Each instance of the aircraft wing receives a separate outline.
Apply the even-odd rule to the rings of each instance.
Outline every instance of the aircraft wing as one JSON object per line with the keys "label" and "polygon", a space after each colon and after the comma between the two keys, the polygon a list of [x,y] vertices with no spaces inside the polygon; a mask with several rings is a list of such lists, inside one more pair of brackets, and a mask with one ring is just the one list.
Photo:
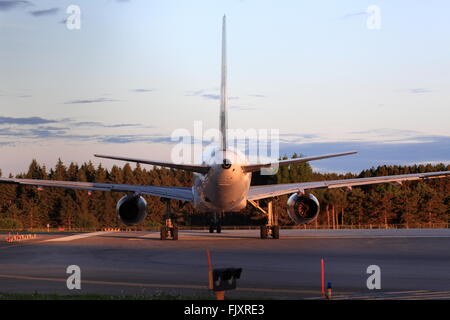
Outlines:
{"label": "aircraft wing", "polygon": [[258,171],[263,168],[267,168],[278,165],[280,166],[284,166],[292,164],[296,164],[303,163],[315,160],[327,159],[330,158],[343,156],[352,155],[358,153],[355,151],[350,151],[352,152],[347,152],[314,156],[307,157],[282,160],[276,162],[260,164],[251,164],[242,166],[243,172],[251,172]]}
{"label": "aircraft wing", "polygon": [[439,172],[435,172],[412,174],[398,175],[362,178],[338,180],[300,183],[284,184],[256,186],[251,186],[248,195],[248,200],[255,200],[273,197],[298,192],[303,192],[308,190],[325,188],[329,189],[338,188],[350,188],[354,186],[358,186],[374,184],[391,183],[400,184],[405,181],[422,180],[426,180],[436,178],[450,177],[450,171],[443,171]]}
{"label": "aircraft wing", "polygon": [[130,185],[116,184],[96,183],[84,182],[62,181],[47,180],[27,179],[5,178],[0,178],[0,183],[13,184],[29,186],[35,186],[41,188],[47,187],[58,188],[63,188],[93,191],[127,192],[137,193],[143,195],[148,195],[185,201],[193,201],[193,194],[191,188],[183,187],[152,186]]}
{"label": "aircraft wing", "polygon": [[203,174],[207,173],[210,168],[209,166],[192,164],[177,164],[175,163],[158,161],[142,159],[124,157],[104,155],[95,154],[94,156],[100,158],[118,160],[152,165],[156,166],[165,167],[182,170],[201,173]]}

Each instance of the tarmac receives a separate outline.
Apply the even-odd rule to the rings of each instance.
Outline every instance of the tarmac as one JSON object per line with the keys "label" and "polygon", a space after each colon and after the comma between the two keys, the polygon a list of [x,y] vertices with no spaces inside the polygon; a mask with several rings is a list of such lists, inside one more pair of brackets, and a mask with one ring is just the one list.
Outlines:
{"label": "tarmac", "polygon": [[[450,229],[348,230],[316,230],[289,229],[281,231],[281,240],[259,240],[259,230],[223,230],[221,234],[211,234],[207,231],[181,230],[178,241],[159,241],[159,232],[38,233],[35,239],[10,243],[5,241],[7,234],[0,234],[0,293],[54,293],[68,295],[77,294],[146,295],[176,295],[189,298],[210,298],[214,295],[208,288],[208,268],[206,250],[210,251],[213,268],[235,267],[244,269],[235,289],[226,293],[226,298],[263,299],[322,299],[321,259],[324,259],[325,283],[331,282],[333,299],[394,299],[398,300],[421,299],[450,299]],[[79,266],[81,271],[81,289],[69,290],[66,283],[69,276],[66,269],[72,265]],[[373,265],[380,267],[381,289],[369,289],[367,268]]]}

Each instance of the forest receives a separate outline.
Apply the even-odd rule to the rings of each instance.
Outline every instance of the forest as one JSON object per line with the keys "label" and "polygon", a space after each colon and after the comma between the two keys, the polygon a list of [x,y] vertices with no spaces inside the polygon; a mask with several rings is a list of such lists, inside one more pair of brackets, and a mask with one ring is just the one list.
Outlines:
{"label": "forest", "polygon": [[[317,221],[308,227],[317,228],[396,227],[403,228],[426,227],[448,227],[450,211],[450,179],[445,178],[416,182],[407,182],[400,185],[387,184],[359,187],[355,187],[350,190],[339,189],[319,190],[313,192],[320,201],[321,213]],[[116,216],[115,208],[117,201],[124,195],[120,193],[95,191],[91,192],[65,189],[26,187],[3,183],[0,187],[0,230],[33,230],[42,229],[49,225],[52,229],[67,230],[88,230],[106,228],[123,227]],[[79,165],[75,163],[65,165],[60,159],[53,168],[48,169],[33,159],[27,172],[15,176],[21,178],[147,185],[178,186],[192,186],[192,174],[184,171],[154,167],[143,168],[139,164],[134,167],[127,163],[123,167],[114,166],[109,170],[100,165],[96,167],[90,162]],[[315,173],[308,163],[281,167],[275,176],[262,176],[257,173],[253,175],[252,185],[301,182],[356,178],[450,170],[450,166],[443,165],[382,166],[365,170],[357,174]],[[209,226],[210,214],[195,212],[191,204],[187,204],[172,200],[171,207],[176,216],[176,223],[181,226]],[[222,220],[223,226],[257,226],[263,224],[265,217],[249,204],[247,208],[238,213],[225,213]],[[148,214],[145,221],[136,229],[151,229],[161,225],[164,212],[164,203],[157,197],[145,196],[148,204]],[[286,213],[286,202],[289,195],[274,198],[274,209],[280,220],[281,226],[294,226]]]}

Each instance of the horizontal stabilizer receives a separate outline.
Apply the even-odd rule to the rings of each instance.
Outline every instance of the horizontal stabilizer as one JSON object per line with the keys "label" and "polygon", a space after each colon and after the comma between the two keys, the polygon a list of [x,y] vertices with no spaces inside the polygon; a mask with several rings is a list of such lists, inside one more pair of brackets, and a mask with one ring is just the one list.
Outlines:
{"label": "horizontal stabilizer", "polygon": [[211,167],[203,165],[185,164],[177,164],[169,162],[165,162],[149,160],[133,158],[104,155],[100,155],[96,154],[93,156],[100,158],[110,159],[124,161],[133,162],[142,164],[146,164],[163,167],[176,169],[199,173],[206,174]]}
{"label": "horizontal stabilizer", "polygon": [[276,162],[261,164],[252,164],[243,166],[244,173],[245,172],[251,172],[258,171],[263,168],[268,168],[274,166],[284,166],[292,164],[296,164],[303,163],[311,161],[324,159],[337,157],[351,155],[358,153],[355,151],[350,151],[352,152],[347,152],[341,153],[331,154],[316,156],[307,157],[282,160]]}

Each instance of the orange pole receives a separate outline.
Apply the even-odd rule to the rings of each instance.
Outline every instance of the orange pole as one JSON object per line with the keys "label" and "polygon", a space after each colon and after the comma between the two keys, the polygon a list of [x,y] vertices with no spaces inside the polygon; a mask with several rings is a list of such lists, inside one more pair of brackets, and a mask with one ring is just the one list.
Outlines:
{"label": "orange pole", "polygon": [[325,285],[324,268],[324,259],[321,259],[321,282],[322,294],[323,298],[325,295]]}
{"label": "orange pole", "polygon": [[212,267],[210,251],[207,248],[206,252],[208,264],[208,273],[209,285],[209,289],[212,290],[213,288],[213,282]]}
{"label": "orange pole", "polygon": [[225,291],[217,291],[216,294],[216,300],[225,300]]}

